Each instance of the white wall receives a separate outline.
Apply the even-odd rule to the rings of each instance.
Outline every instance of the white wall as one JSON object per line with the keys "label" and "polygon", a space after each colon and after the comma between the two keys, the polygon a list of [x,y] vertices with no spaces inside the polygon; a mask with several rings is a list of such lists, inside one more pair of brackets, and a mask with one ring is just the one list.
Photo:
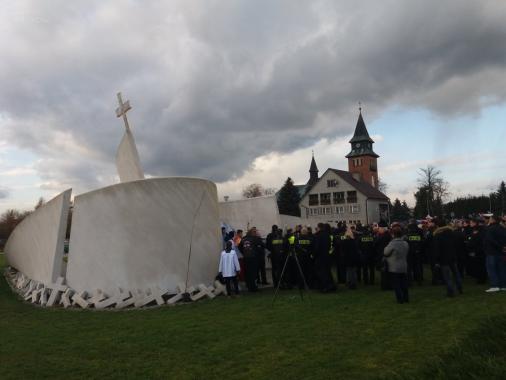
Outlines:
{"label": "white wall", "polygon": [[[319,181],[303,198],[300,203],[301,209],[301,215],[303,219],[306,218],[325,223],[328,222],[358,220],[362,223],[366,223],[366,214],[365,203],[367,198],[354,187],[331,170],[327,170]],[[322,193],[331,193],[331,204],[323,206],[322,205],[312,206],[309,205],[309,194],[319,194]],[[352,213],[348,211],[349,204],[346,200],[348,190],[349,191],[357,191],[357,203],[353,203],[361,208],[358,213]],[[306,215],[307,210],[313,208],[318,208],[320,207],[332,207],[333,213],[330,215],[310,215],[308,218]],[[333,204],[332,202],[333,192],[345,192],[345,203],[339,204]],[[341,214],[335,214],[335,206],[345,206],[345,212]],[[337,180],[337,187],[327,187],[327,180]]]}
{"label": "white wall", "polygon": [[222,202],[219,203],[219,209],[221,221],[228,224],[236,230],[241,228],[245,233],[248,228],[255,226],[259,231],[261,235],[265,237],[271,230],[272,224],[281,225],[277,203],[275,195],[267,196],[234,201]]}
{"label": "white wall", "polygon": [[64,242],[70,203],[71,188],[45,204],[28,216],[15,228],[5,246],[5,252],[8,264],[32,279],[47,284],[55,282],[58,277],[62,275]]}
{"label": "white wall", "polygon": [[[67,277],[67,284],[78,291],[100,289],[107,293],[113,293],[117,288],[145,290],[149,287],[157,286],[173,291],[178,283],[185,282],[189,267],[189,286],[201,283],[211,284],[217,274],[219,254],[221,249],[216,185],[210,181],[191,178],[154,178],[118,184],[80,195],[75,197]],[[188,268],[190,236],[195,213],[202,198],[202,205],[196,217],[190,264]]]}

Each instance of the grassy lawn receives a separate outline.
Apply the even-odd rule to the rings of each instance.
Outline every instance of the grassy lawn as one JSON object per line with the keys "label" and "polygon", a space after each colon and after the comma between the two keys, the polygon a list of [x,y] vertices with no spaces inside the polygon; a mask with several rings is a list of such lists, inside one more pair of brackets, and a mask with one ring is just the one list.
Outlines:
{"label": "grassy lawn", "polygon": [[[331,379],[407,378],[456,379],[465,378],[506,379],[506,291],[499,294],[484,294],[485,287],[466,282],[465,295],[450,299],[444,298],[444,288],[428,286],[412,289],[410,305],[396,305],[392,292],[382,292],[376,287],[349,291],[342,289],[337,293],[326,295],[311,293],[312,303],[299,301],[298,292],[282,292],[275,305],[271,306],[272,290],[233,299],[219,298],[187,305],[127,311],[109,311],[45,309],[21,302],[11,292],[3,276],[0,280],[0,379],[142,378],[207,379],[223,378],[244,379]],[[0,268],[5,265],[0,255]]]}

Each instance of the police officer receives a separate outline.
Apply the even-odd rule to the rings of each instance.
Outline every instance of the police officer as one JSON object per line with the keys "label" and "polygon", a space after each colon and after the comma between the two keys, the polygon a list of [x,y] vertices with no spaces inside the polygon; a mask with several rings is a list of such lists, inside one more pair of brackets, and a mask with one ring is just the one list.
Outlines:
{"label": "police officer", "polygon": [[[307,228],[301,228],[300,234],[296,240],[296,252],[299,263],[305,280],[309,287],[312,287],[313,283],[313,241],[312,237],[308,233]],[[299,288],[304,288],[304,282],[300,275],[300,274],[297,270],[297,281]]]}
{"label": "police officer", "polygon": [[242,253],[244,258],[245,270],[246,283],[247,287],[250,292],[254,292],[258,291],[256,280],[258,272],[258,258],[262,251],[264,253],[264,245],[261,239],[258,235],[255,226],[247,232],[247,234],[241,241],[239,248]]}
{"label": "police officer", "polygon": [[276,228],[276,231],[272,233],[271,239],[269,241],[269,247],[272,270],[272,276],[274,285],[276,288],[279,284],[281,273],[284,263],[286,256],[284,250],[284,241],[282,237],[282,231]]}
{"label": "police officer", "polygon": [[392,288],[390,279],[390,275],[387,268],[385,267],[386,263],[382,262],[384,250],[390,241],[391,237],[386,222],[382,221],[377,225],[375,233],[375,239],[374,243],[375,247],[376,261],[379,265],[381,269],[380,278],[380,284],[382,290],[391,290]]}
{"label": "police officer", "polygon": [[335,262],[336,271],[337,283],[346,284],[346,268],[343,250],[342,251],[341,241],[342,237],[346,231],[346,223],[339,222],[338,227],[335,231],[333,243],[334,247],[334,257],[332,257],[334,264]]}
{"label": "police officer", "polygon": [[296,264],[294,258],[296,246],[296,238],[295,233],[292,229],[288,229],[284,241],[285,262],[284,264],[285,268],[282,281],[283,281],[283,287],[290,289],[296,284],[297,280],[297,272]]}
{"label": "police officer", "polygon": [[423,279],[423,231],[416,225],[416,220],[412,219],[409,223],[407,227],[407,233],[406,238],[409,246],[408,261],[408,281],[416,281],[418,285],[422,285]]}
{"label": "police officer", "polygon": [[319,223],[315,234],[314,241],[315,271],[315,272],[320,290],[325,293],[337,290],[336,289],[331,273],[330,268],[329,249],[330,251],[330,231],[326,224]]}
{"label": "police officer", "polygon": [[467,272],[476,279],[478,284],[482,284],[486,283],[487,277],[485,260],[485,254],[483,246],[484,231],[483,227],[478,219],[473,219],[470,223],[471,233],[467,238],[467,243],[468,257],[469,255]]}
{"label": "police officer", "polygon": [[374,239],[372,232],[370,228],[365,228],[362,234],[359,238],[359,247],[362,265],[364,284],[369,285],[374,285],[375,277],[375,270],[376,264],[375,260]]}
{"label": "police officer", "polygon": [[272,241],[275,237],[277,234],[278,226],[276,225],[272,225],[271,231],[267,236],[265,242],[265,246],[269,253],[267,256],[268,258],[271,262],[271,266],[273,282],[274,282],[274,275],[275,277],[274,270],[274,266],[272,258],[272,249],[273,249],[272,245]]}

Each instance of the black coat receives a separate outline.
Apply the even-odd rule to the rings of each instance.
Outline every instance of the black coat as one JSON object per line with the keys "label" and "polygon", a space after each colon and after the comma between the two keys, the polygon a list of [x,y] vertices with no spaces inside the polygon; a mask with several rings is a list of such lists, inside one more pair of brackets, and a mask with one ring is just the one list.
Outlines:
{"label": "black coat", "polygon": [[486,255],[498,256],[506,254],[504,250],[506,246],[506,229],[497,223],[494,223],[489,225],[486,229],[484,239],[484,250]]}
{"label": "black coat", "polygon": [[358,246],[357,241],[354,239],[349,238],[345,238],[341,240],[340,247],[344,260],[345,266],[350,267],[358,266],[360,263],[360,258]]}
{"label": "black coat", "polygon": [[456,241],[454,233],[450,227],[445,226],[437,229],[434,233],[434,259],[435,263],[442,265],[447,265],[454,264],[457,258],[456,247]]}
{"label": "black coat", "polygon": [[476,227],[468,237],[467,240],[467,248],[469,253],[476,257],[484,257],[484,252],[483,241],[484,233],[482,227]]}
{"label": "black coat", "polygon": [[323,231],[318,231],[314,236],[313,242],[314,244],[313,249],[314,255],[316,260],[328,260],[330,247],[330,235]]}

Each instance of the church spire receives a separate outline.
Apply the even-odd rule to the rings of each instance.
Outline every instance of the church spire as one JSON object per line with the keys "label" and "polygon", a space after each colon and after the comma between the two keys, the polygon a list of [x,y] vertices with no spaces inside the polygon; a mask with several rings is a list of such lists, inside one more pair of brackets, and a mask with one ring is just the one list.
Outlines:
{"label": "church spire", "polygon": [[366,126],[361,113],[362,108],[360,104],[359,110],[359,114],[353,137],[351,139],[349,142],[351,145],[351,151],[346,157],[346,158],[362,156],[366,155],[376,157],[380,157],[373,151],[372,144],[374,143],[373,139],[369,135]]}
{"label": "church spire", "polygon": [[314,157],[314,150],[312,153],[312,158],[309,171],[310,175],[310,178],[307,184],[307,185],[312,186],[318,181],[318,175],[319,171],[316,164]]}
{"label": "church spire", "polygon": [[376,189],[378,184],[377,161],[378,155],[373,150],[373,146],[374,142],[369,135],[361,113],[362,109],[360,104],[359,110],[359,114],[353,137],[350,141],[351,147],[351,152],[347,155],[349,172],[357,176],[360,180],[368,183]]}

